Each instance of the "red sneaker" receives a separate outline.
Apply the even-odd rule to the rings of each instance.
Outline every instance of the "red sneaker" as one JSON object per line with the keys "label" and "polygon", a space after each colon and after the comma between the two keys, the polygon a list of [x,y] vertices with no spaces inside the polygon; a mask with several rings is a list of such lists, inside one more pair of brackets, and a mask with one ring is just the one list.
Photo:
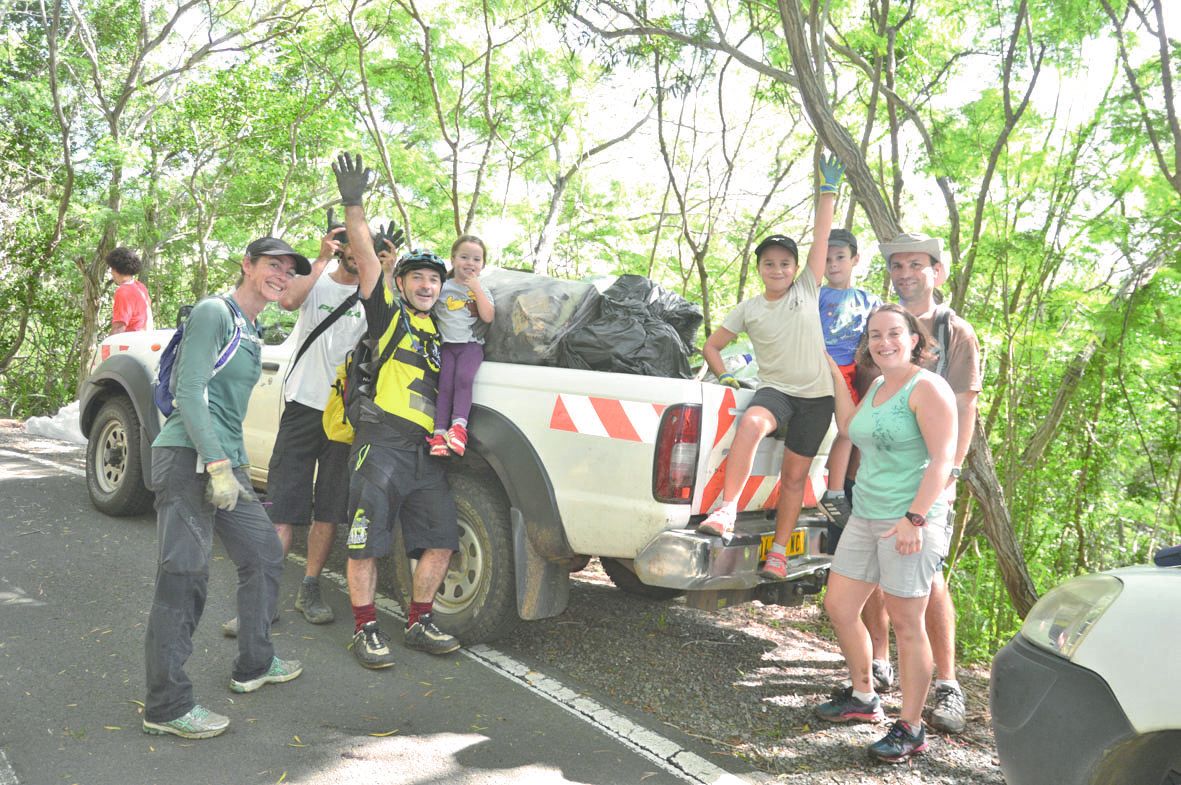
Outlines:
{"label": "red sneaker", "polygon": [[451,454],[443,434],[434,434],[426,440],[430,448],[429,455],[436,457],[446,457]]}
{"label": "red sneaker", "polygon": [[463,456],[466,450],[467,434],[466,426],[456,423],[449,428],[444,437],[447,445],[457,456]]}
{"label": "red sneaker", "polygon": [[774,580],[783,580],[786,578],[787,566],[786,556],[773,552],[767,555],[764,565],[759,569],[758,574],[762,577]]}

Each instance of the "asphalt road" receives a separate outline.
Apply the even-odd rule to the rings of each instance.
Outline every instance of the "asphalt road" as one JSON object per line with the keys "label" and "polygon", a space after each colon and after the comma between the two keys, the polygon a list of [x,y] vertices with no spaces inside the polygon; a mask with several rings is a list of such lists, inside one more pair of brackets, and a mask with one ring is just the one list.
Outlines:
{"label": "asphalt road", "polygon": [[[337,623],[314,628],[292,609],[301,568],[289,564],[280,591],[281,619],[272,632],[280,657],[301,659],[306,669],[299,679],[246,695],[231,694],[227,686],[236,643],[220,636],[220,622],[233,616],[234,570],[219,546],[215,548],[208,603],[188,666],[198,702],[231,718],[230,731],[215,740],[193,741],[144,735],[140,727],[144,682],[142,645],[156,567],[154,516],[114,520],[95,511],[87,500],[82,448],[0,429],[0,785],[103,785],[234,783],[646,783],[739,783],[746,781],[705,761],[706,750],[613,706],[598,696],[578,693],[490,647],[480,647],[444,659],[403,649],[396,668],[375,673],[361,668],[346,649],[351,630],[347,594],[329,583],[325,594],[337,613]],[[399,622],[386,615],[385,624],[393,629]]]}

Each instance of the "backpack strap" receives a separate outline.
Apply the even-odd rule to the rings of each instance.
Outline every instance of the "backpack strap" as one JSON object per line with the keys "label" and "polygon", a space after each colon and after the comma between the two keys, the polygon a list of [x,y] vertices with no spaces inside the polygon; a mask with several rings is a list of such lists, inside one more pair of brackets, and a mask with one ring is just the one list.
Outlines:
{"label": "backpack strap", "polygon": [[232,358],[241,344],[242,332],[242,327],[245,322],[245,317],[229,297],[220,297],[230,311],[234,326],[234,331],[228,343],[215,362],[213,368],[213,375],[217,374]]}
{"label": "backpack strap", "polygon": [[933,372],[944,378],[948,362],[948,358],[950,334],[949,323],[954,312],[949,306],[938,305],[935,310],[933,324],[933,338],[938,348],[939,355]]}
{"label": "backpack strap", "polygon": [[309,333],[299,348],[284,377],[285,386],[292,372],[302,357],[316,339],[326,331],[329,327],[343,316],[358,300],[359,296],[359,288],[346,298],[323,320]]}

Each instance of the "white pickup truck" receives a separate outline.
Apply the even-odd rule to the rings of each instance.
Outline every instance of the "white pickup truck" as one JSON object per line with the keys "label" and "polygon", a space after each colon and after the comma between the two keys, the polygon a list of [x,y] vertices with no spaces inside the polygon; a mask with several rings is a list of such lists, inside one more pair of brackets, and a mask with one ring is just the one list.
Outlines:
{"label": "white pickup truck", "polygon": [[[770,583],[757,576],[757,567],[770,546],[783,444],[767,438],[758,448],[752,476],[740,497],[737,535],[730,543],[696,533],[695,527],[719,500],[725,460],[740,414],[753,393],[698,381],[485,361],[476,377],[467,456],[453,460],[449,475],[459,511],[460,545],[435,604],[437,621],[469,644],[503,636],[519,621],[552,617],[567,608],[570,575],[596,556],[619,589],[658,600],[684,595],[691,606],[710,610],[753,599],[780,604],[796,603],[823,587],[831,558],[825,554],[826,522],[816,511],[805,510],[790,544],[788,580]],[[171,329],[108,336],[98,347],[81,396],[80,425],[87,438],[87,483],[93,505],[110,516],[140,514],[150,508],[150,445],[163,423],[151,397],[158,358],[172,334]],[[243,428],[255,486],[265,490],[268,465],[282,410],[282,380],[297,347],[290,329],[296,317],[271,304],[259,320],[266,327],[261,374]],[[812,470],[804,505],[814,505],[815,491],[823,489],[824,459],[832,432]],[[405,557],[392,557],[396,587],[406,600],[410,566]]]}

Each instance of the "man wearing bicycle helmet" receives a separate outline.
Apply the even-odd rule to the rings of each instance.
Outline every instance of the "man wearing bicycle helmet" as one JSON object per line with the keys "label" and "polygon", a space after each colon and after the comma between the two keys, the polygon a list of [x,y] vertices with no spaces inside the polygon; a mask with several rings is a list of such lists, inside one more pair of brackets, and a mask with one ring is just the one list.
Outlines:
{"label": "man wearing bicycle helmet", "polygon": [[362,389],[351,462],[347,577],[356,630],[350,646],[361,665],[374,670],[394,665],[388,635],[378,628],[374,602],[377,579],[376,559],[389,555],[394,539],[393,522],[400,519],[407,557],[417,560],[412,581],[412,598],[403,640],[407,647],[434,654],[446,654],[460,648],[460,641],[436,627],[431,614],[433,600],[444,579],[452,553],[458,548],[458,530],[455,504],[441,463],[427,457],[426,438],[433,430],[438,383],[440,339],[431,314],[447,271],[442,259],[425,250],[412,250],[400,258],[393,271],[394,292],[385,282],[361,203],[373,173],[363,168],[361,157],[342,154],[332,166],[345,209],[345,223],[358,270],[359,289],[367,320],[373,362],[378,369],[369,389]]}

